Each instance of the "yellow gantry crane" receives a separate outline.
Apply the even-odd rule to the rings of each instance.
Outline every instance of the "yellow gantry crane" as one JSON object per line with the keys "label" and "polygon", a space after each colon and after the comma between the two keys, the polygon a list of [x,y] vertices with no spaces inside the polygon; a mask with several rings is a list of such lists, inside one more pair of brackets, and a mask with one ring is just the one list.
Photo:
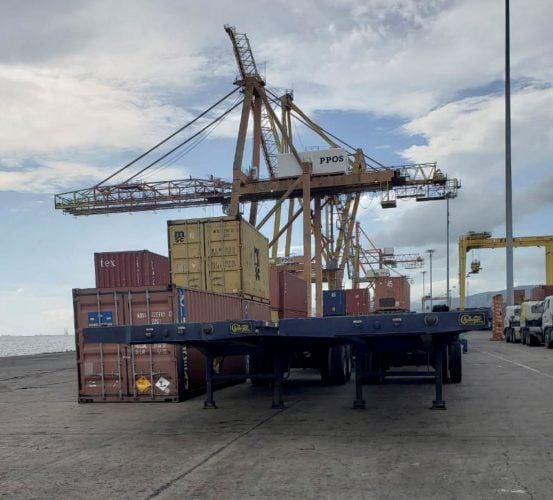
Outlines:
{"label": "yellow gantry crane", "polygon": [[[506,238],[492,238],[490,232],[470,232],[465,235],[461,236],[459,240],[459,280],[460,308],[464,310],[465,298],[466,258],[467,252],[473,249],[488,248],[486,249],[504,248],[506,245]],[[527,237],[517,237],[513,238],[513,247],[545,247],[545,253],[546,285],[553,285],[553,236],[529,236]]]}
{"label": "yellow gantry crane", "polygon": [[[247,214],[250,223],[260,231],[272,220],[273,235],[269,244],[272,259],[290,258],[293,227],[302,235],[303,254],[286,261],[283,268],[287,266],[315,284],[315,300],[317,315],[322,315],[322,283],[326,282],[330,288],[342,288],[343,275],[348,257],[361,194],[366,193],[382,194],[382,208],[394,207],[397,199],[414,198],[418,201],[441,200],[458,191],[460,182],[443,174],[433,163],[393,166],[385,166],[365,154],[361,149],[352,147],[315,123],[294,103],[292,91],[287,91],[281,96],[269,89],[259,73],[247,36],[236,32],[234,27],[224,26],[231,40],[239,72],[234,89],[189,123],[93,187],[55,195],[55,207],[73,215],[85,215],[179,208],[220,204],[227,215]],[[177,155],[181,155],[234,109],[240,109],[240,119],[230,181],[217,178],[199,179],[194,178],[154,182],[142,179],[145,175]],[[305,127],[318,136],[329,149],[344,149],[347,156],[348,170],[330,175],[316,175],[311,162],[301,155],[293,140],[293,123]],[[300,173],[291,177],[278,176],[280,155],[291,155],[300,167]],[[165,153],[160,153],[179,133],[192,131],[191,135]],[[115,177],[135,168],[144,160],[150,162],[118,184],[114,182]],[[259,205],[269,201],[271,205],[259,221]],[[236,99],[226,111],[220,112],[221,105],[230,98]],[[207,125],[203,125],[210,113],[221,113]],[[308,292],[307,303],[311,304],[311,287],[307,287]],[[160,157],[149,161],[157,153]]]}

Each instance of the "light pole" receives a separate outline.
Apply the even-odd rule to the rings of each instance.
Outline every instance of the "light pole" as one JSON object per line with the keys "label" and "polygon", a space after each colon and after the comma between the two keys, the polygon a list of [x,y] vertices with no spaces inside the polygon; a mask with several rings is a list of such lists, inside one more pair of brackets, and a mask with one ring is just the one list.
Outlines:
{"label": "light pole", "polygon": [[433,307],[433,303],[432,280],[432,256],[434,252],[435,254],[436,249],[429,249],[425,251],[429,254],[429,285],[430,289],[429,293],[430,297],[430,310],[432,311]]}
{"label": "light pole", "polygon": [[446,292],[446,302],[448,307],[451,307],[451,300],[449,284],[449,271],[450,265],[449,261],[450,253],[449,249],[450,245],[449,231],[450,225],[450,214],[449,205],[450,199],[455,197],[457,195],[451,192],[447,192],[445,196],[446,198]]}
{"label": "light pole", "polygon": [[425,276],[426,272],[424,269],[422,272],[421,270],[422,278],[423,291],[422,296],[422,312],[424,312],[424,308],[425,300],[424,301],[425,295]]}

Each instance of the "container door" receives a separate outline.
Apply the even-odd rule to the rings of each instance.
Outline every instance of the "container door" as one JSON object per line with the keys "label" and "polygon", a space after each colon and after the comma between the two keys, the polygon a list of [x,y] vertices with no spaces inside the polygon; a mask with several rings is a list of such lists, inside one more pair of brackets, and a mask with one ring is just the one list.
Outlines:
{"label": "container door", "polygon": [[102,291],[95,289],[86,290],[74,290],[74,315],[75,323],[77,363],[79,382],[79,400],[83,402],[123,400],[128,394],[126,359],[127,357],[127,344],[106,344],[84,343],[82,328],[89,327],[123,325],[123,296],[115,291]]}
{"label": "container door", "polygon": [[177,286],[195,289],[205,289],[206,285],[205,268],[205,256],[203,224],[199,221],[193,222],[174,222],[170,221],[168,227],[168,234],[170,261],[171,282]]}
{"label": "container door", "polygon": [[[181,399],[183,388],[183,366],[182,349],[176,345],[159,343],[160,344],[144,344],[129,346],[130,356],[128,367],[129,392],[134,399],[143,400],[176,401]],[[173,323],[175,298],[173,290],[166,287],[153,287],[142,291],[131,290],[127,292],[126,298],[125,315],[126,324],[132,325]]]}

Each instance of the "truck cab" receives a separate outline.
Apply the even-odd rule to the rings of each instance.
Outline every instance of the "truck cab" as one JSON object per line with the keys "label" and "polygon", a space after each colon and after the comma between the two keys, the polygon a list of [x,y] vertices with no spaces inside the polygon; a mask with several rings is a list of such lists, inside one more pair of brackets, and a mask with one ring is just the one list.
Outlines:
{"label": "truck cab", "polygon": [[542,317],[544,309],[544,301],[526,301],[521,305],[520,320],[520,324],[522,343],[531,346],[538,345],[544,342],[544,338],[542,326]]}
{"label": "truck cab", "polygon": [[548,348],[553,348],[553,296],[547,296],[544,300],[542,319],[542,326],[545,346]]}
{"label": "truck cab", "polygon": [[505,308],[504,321],[504,326],[503,331],[506,342],[511,343],[517,343],[521,342],[520,315],[520,305],[516,305],[512,306],[508,306]]}

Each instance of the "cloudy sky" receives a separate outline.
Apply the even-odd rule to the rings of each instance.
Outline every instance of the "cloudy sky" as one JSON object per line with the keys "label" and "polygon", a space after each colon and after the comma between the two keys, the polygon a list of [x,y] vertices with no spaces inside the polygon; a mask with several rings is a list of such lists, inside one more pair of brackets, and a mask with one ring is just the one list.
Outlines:
{"label": "cloudy sky", "polygon": [[[440,169],[463,182],[459,197],[451,202],[451,286],[457,287],[457,236],[470,230],[488,230],[495,236],[504,236],[504,2],[500,0],[328,0],[324,1],[264,0],[182,2],[178,1],[1,1],[0,6],[0,229],[3,236],[0,270],[0,334],[54,334],[73,329],[71,288],[94,286],[93,252],[146,248],[166,255],[166,219],[220,214],[220,208],[73,218],[53,209],[53,194],[93,185],[190,120],[232,89],[237,70],[224,23],[236,26],[238,32],[248,34],[258,64],[272,89],[293,89],[296,104],[334,134],[385,164],[437,161]],[[551,26],[553,3],[543,0],[511,0],[512,114],[514,217],[514,236],[553,234],[551,211],[553,200],[553,59]],[[375,200],[365,197],[359,221],[378,246],[395,248],[396,253],[437,249],[433,260],[434,294],[445,293],[445,203],[398,202],[398,209],[383,211]],[[216,176],[230,177],[238,116],[232,115],[189,154],[166,165],[150,179]],[[505,287],[505,252],[482,250],[468,255],[480,259],[484,271],[470,278],[470,293],[500,289]],[[544,251],[540,249],[515,250],[515,286],[544,283]],[[413,303],[422,295],[422,273],[411,269]],[[310,137],[298,135],[299,147],[317,146]]]}

